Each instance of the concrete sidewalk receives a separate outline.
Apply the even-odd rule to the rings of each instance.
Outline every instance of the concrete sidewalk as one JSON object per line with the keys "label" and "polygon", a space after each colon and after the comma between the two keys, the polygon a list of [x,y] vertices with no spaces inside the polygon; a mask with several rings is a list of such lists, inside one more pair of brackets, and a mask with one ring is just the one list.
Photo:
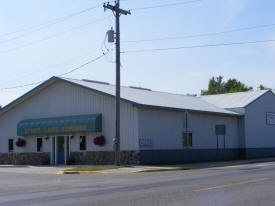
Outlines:
{"label": "concrete sidewalk", "polygon": [[[95,171],[81,171],[67,172],[63,170],[58,173],[59,174],[119,174],[132,173],[153,172],[167,171],[188,170],[195,169],[212,168],[217,167],[234,166],[238,165],[249,164],[265,162],[271,162],[275,161],[275,158],[264,158],[260,159],[238,160],[229,161],[209,162],[197,163],[181,164],[177,164],[171,165],[173,164],[165,165],[154,165],[150,166],[148,165],[144,165],[128,166],[116,169],[112,169]],[[73,168],[77,166],[75,166],[70,167]]]}

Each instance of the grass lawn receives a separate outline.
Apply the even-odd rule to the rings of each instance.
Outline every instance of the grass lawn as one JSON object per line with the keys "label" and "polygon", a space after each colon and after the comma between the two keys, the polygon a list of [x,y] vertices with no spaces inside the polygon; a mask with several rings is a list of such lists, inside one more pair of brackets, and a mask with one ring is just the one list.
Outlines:
{"label": "grass lawn", "polygon": [[94,171],[103,170],[112,169],[116,169],[124,167],[124,166],[108,165],[94,165],[92,166],[80,166],[65,170],[66,171]]}

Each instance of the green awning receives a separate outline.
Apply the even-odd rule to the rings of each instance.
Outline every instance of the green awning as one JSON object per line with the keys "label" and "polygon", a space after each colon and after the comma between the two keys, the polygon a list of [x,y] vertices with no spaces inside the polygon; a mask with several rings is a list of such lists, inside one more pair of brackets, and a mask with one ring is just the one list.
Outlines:
{"label": "green awning", "polygon": [[102,114],[91,114],[89,115],[70,116],[62,117],[49,118],[39,119],[34,119],[24,120],[18,123],[17,128],[17,136],[23,136],[46,135],[69,134],[79,133],[94,132],[102,132]]}

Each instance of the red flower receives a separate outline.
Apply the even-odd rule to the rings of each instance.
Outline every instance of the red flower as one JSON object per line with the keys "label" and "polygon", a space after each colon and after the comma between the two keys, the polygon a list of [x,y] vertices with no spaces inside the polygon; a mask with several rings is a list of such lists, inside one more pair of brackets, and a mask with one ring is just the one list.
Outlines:
{"label": "red flower", "polygon": [[26,141],[24,139],[18,138],[18,140],[16,142],[16,146],[19,147],[24,147],[26,145]]}
{"label": "red flower", "polygon": [[106,142],[105,138],[102,134],[101,136],[95,137],[93,141],[95,145],[102,146],[104,146]]}

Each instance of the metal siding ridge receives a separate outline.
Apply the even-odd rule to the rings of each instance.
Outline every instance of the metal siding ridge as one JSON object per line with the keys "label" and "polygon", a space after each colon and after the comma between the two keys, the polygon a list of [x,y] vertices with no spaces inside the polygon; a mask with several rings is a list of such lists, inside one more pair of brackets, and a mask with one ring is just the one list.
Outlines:
{"label": "metal siding ridge", "polygon": [[[149,107],[153,108],[166,109],[180,111],[187,111],[185,110],[196,112],[212,114],[224,114],[234,116],[243,116],[243,115],[238,113],[227,110],[225,111],[227,112],[217,112],[204,110],[200,110],[181,108],[169,107],[153,105],[149,105],[138,103],[134,101],[125,98],[121,98],[121,101],[132,104],[135,108],[136,106],[141,107]],[[110,94],[106,92],[103,92],[99,90],[92,88],[88,86],[82,85],[78,83],[65,79],[61,79],[61,81],[63,81],[73,85],[87,89],[101,94],[115,98],[115,95]],[[212,106],[216,107],[221,110],[226,110],[223,108],[221,108],[214,105],[200,98],[198,98],[202,101]],[[75,80],[78,81],[82,81],[80,80]],[[174,94],[173,94],[171,95],[176,95]],[[163,93],[162,91],[161,93]]]}
{"label": "metal siding ridge", "polygon": [[[31,90],[25,94],[15,100],[0,110],[0,116],[18,104],[19,104],[30,97],[34,95],[39,91],[45,87],[49,86],[49,85],[54,83],[59,80],[59,81],[63,82],[82,88],[110,97],[115,98],[115,95],[100,91],[96,89],[68,80],[63,78],[57,77],[54,76],[44,82]],[[242,116],[244,115],[240,114],[234,112],[228,111],[228,113],[226,112],[218,112],[201,110],[189,109],[181,108],[169,107],[152,105],[148,105],[142,104],[123,98],[121,98],[121,101],[132,104],[132,106],[136,107],[153,108],[163,109],[179,111],[189,111],[201,113],[214,114],[220,115],[237,116]],[[207,101],[203,100],[201,98],[199,99],[207,103]],[[222,109],[224,108],[217,107],[218,109]],[[210,103],[209,104],[216,107],[215,105],[214,105]],[[82,80],[77,80],[80,81]]]}
{"label": "metal siding ridge", "polygon": [[[51,78],[45,81],[34,88],[32,89],[28,92],[24,94],[10,103],[2,108],[0,111],[0,116],[7,112],[10,109],[15,106],[17,105],[15,104],[19,104],[21,103],[20,100],[22,100],[22,102],[26,99],[28,99],[30,97],[36,94],[39,90],[39,89],[43,89],[44,85],[45,87],[50,86],[46,84],[52,84],[59,79],[60,78],[55,77],[51,77]],[[27,96],[30,95],[31,95],[31,96]],[[52,80],[52,83],[51,82]]]}
{"label": "metal siding ridge", "polygon": [[245,115],[229,111],[228,113],[219,112],[205,111],[201,110],[185,109],[179,108],[165,107],[161,106],[147,105],[135,103],[134,102],[133,106],[139,108],[147,108],[163,110],[178,111],[187,111],[195,113],[209,114],[213,114],[223,116],[227,116],[240,117]]}
{"label": "metal siding ridge", "polygon": [[257,100],[261,98],[265,95],[271,92],[271,93],[275,98],[275,95],[273,91],[271,90],[266,90],[266,92],[265,92],[261,95],[243,107],[246,108],[250,105],[257,101]]}
{"label": "metal siding ridge", "polygon": [[[90,87],[79,84],[65,79],[60,78],[56,77],[60,80],[64,82],[68,83],[72,85],[86,89],[100,94],[114,98],[115,98],[115,95],[110,94],[105,92],[100,91],[96,89],[94,89]],[[120,100],[133,105],[137,102],[135,102],[124,98],[120,98]],[[80,79],[79,81],[81,81]]]}

